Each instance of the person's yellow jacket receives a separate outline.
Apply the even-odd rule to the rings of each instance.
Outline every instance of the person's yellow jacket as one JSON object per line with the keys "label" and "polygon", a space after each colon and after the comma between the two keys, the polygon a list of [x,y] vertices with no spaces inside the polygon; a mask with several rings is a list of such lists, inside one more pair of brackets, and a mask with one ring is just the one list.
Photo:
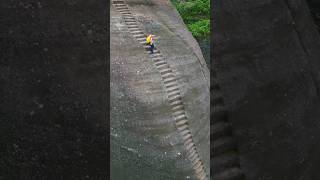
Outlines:
{"label": "person's yellow jacket", "polygon": [[147,44],[151,44],[152,42],[152,35],[148,35],[146,39],[146,42]]}

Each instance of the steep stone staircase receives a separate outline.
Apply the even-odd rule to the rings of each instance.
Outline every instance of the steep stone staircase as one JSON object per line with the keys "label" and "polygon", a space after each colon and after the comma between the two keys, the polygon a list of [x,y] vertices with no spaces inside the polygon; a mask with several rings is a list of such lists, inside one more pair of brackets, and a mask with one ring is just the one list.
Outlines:
{"label": "steep stone staircase", "polygon": [[152,55],[149,51],[149,46],[145,45],[146,35],[143,31],[139,26],[135,18],[124,1],[122,0],[113,0],[112,4],[121,15],[129,31],[136,40],[138,42],[143,46],[148,53],[154,64],[161,76],[167,95],[167,99],[171,107],[173,118],[174,116],[176,127],[184,142],[183,142],[187,153],[188,159],[192,162],[195,173],[198,180],[208,180],[208,175],[206,174],[204,166],[193,140],[192,134],[188,122],[188,118],[186,115],[184,104],[176,77],[175,73],[172,70],[166,61],[165,58],[157,48]]}

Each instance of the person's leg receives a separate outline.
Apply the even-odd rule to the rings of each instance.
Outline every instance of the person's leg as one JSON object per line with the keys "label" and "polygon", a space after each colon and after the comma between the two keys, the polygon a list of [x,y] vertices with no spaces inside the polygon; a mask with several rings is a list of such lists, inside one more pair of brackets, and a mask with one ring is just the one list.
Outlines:
{"label": "person's leg", "polygon": [[151,44],[151,52],[153,55],[154,44]]}

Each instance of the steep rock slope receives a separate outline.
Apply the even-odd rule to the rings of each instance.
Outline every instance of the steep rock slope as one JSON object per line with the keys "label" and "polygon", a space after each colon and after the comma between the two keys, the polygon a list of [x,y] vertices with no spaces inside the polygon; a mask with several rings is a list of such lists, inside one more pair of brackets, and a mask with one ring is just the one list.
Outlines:
{"label": "steep rock slope", "polygon": [[[198,45],[186,28],[176,11],[169,1],[143,0],[130,0],[126,1],[113,1],[111,8],[111,22],[110,26],[111,34],[111,119],[111,179],[153,180],[168,179],[208,179],[209,173],[209,73]],[[153,55],[149,55],[143,44],[147,33],[155,34],[160,41],[156,45],[157,49]]]}

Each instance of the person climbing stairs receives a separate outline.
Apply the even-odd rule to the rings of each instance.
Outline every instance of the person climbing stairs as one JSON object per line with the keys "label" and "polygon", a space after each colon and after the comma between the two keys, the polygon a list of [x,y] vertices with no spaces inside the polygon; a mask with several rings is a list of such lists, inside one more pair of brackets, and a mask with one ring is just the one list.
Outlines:
{"label": "person climbing stairs", "polygon": [[154,38],[153,40],[154,35],[150,34],[149,34],[146,39],[146,44],[151,46],[150,47],[151,54],[153,54],[153,51],[155,47],[154,46]]}

